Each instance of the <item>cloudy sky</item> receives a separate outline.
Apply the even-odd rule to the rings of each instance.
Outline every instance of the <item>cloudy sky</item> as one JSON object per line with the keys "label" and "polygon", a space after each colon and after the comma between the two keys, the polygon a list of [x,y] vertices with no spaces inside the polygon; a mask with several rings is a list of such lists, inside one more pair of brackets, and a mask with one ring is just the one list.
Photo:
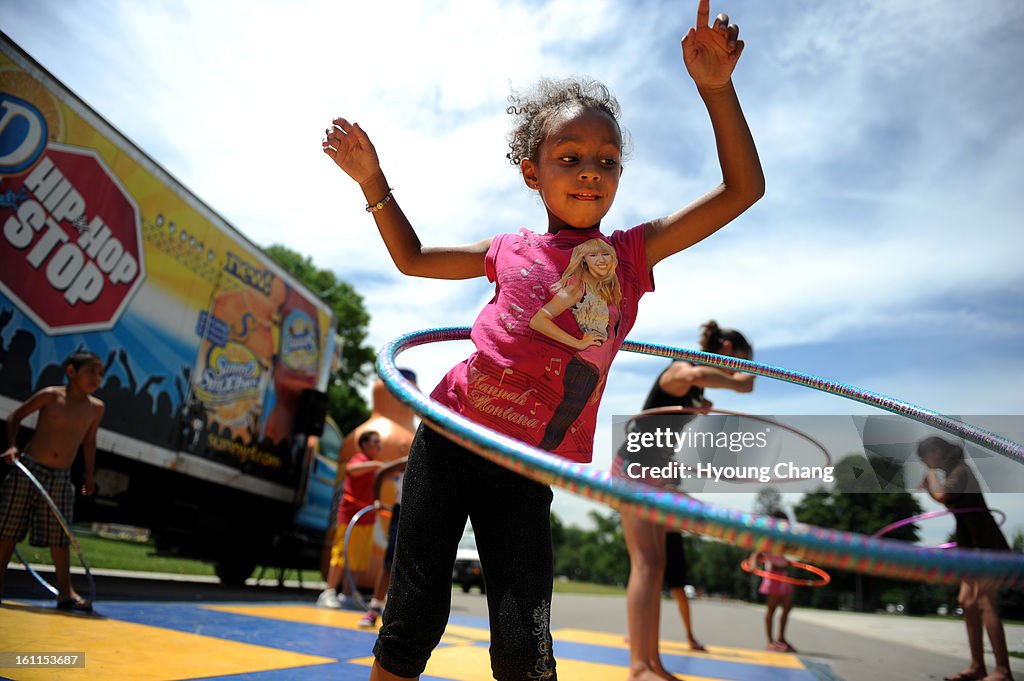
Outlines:
{"label": "cloudy sky", "polygon": [[[469,324],[492,292],[486,282],[411,281],[396,272],[363,205],[362,193],[319,151],[324,128],[338,114],[360,122],[374,140],[395,193],[426,244],[464,243],[523,227],[544,229],[544,211],[506,160],[507,95],[543,76],[588,75],[603,81],[618,95],[633,145],[615,206],[603,225],[609,230],[667,214],[713,188],[720,180],[708,118],[680,59],[679,39],[693,22],[696,2],[530,2],[482,0],[395,3],[55,0],[0,0],[1,29],[122,132],[255,243],[284,243],[357,286],[371,314],[370,339],[376,345],[411,329]],[[1024,4],[1013,0],[884,2],[880,0],[736,0],[711,5],[739,24],[747,47],[733,77],[766,170],[766,198],[719,234],[656,267],[657,292],[644,300],[631,338],[692,347],[700,324],[710,318],[742,330],[755,345],[756,359],[886,393],[947,414],[1024,414],[1023,126]],[[752,395],[710,394],[716,405],[761,414],[868,414],[869,408],[763,378]],[[665,361],[623,354],[613,369],[601,414],[603,431],[613,415],[634,413]],[[414,350],[401,358],[429,388],[470,346],[453,344]],[[995,494],[989,503],[1012,512],[1007,530],[1024,529],[1024,503]],[[555,510],[575,523],[595,506],[559,494]],[[601,432],[594,465],[610,463],[606,434]]]}

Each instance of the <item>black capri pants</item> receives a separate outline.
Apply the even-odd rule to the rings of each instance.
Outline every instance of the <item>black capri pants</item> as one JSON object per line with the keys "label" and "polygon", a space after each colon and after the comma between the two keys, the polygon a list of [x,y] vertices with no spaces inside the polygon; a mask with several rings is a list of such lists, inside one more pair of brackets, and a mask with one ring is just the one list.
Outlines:
{"label": "black capri pants", "polygon": [[403,485],[402,507],[387,602],[374,652],[379,664],[390,673],[404,677],[419,677],[445,629],[451,609],[452,575],[456,552],[468,517],[472,521],[486,586],[491,639],[490,652],[492,672],[497,681],[556,680],[550,632],[550,609],[553,567],[550,527],[551,489],[487,461],[422,424],[412,444]]}
{"label": "black capri pants", "polygon": [[669,530],[666,534],[666,562],[663,585],[666,589],[684,588],[688,583],[688,568],[686,558],[684,540],[682,533]]}
{"label": "black capri pants", "polygon": [[401,504],[396,502],[392,507],[391,512],[391,519],[389,525],[388,539],[383,560],[383,564],[386,569],[392,569],[393,561],[396,544],[398,523],[400,518]]}

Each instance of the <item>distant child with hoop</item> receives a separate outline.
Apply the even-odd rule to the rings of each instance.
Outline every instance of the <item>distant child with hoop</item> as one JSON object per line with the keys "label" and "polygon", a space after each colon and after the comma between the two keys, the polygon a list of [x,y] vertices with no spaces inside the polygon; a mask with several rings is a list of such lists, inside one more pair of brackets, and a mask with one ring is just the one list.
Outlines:
{"label": "distant child with hoop", "polygon": [[[21,462],[40,482],[69,524],[72,520],[75,491],[71,481],[70,470],[81,445],[84,455],[85,471],[81,494],[93,494],[97,431],[104,412],[103,402],[91,394],[100,387],[104,372],[104,362],[92,352],[80,351],[72,354],[63,362],[68,385],[46,387],[37,392],[11,412],[6,421],[7,448],[1,457],[9,467],[21,456]],[[71,584],[69,538],[43,497],[28,478],[20,471],[10,470],[0,488],[0,595],[7,566],[17,545],[31,528],[30,543],[34,546],[49,546],[58,585],[57,604],[58,609],[91,612],[92,604],[75,592]],[[21,422],[35,411],[39,413],[35,430],[23,453],[18,452],[17,437]]]}
{"label": "distant child with hoop", "polygon": [[[970,665],[963,671],[944,678],[948,681],[1012,681],[1005,631],[998,610],[998,587],[984,580],[965,577],[961,581],[958,601],[963,610],[971,657]],[[988,509],[977,479],[965,460],[963,448],[940,437],[932,436],[919,442],[917,452],[920,460],[929,468],[919,486],[935,500],[950,509]],[[990,512],[981,511],[955,514],[957,548],[973,548],[995,550],[1009,550],[1009,545]],[[994,672],[987,675],[983,644],[983,630],[987,632],[996,664]],[[942,480],[939,475],[940,469],[945,474]]]}
{"label": "distant child with hoop", "polygon": [[402,481],[408,457],[404,457],[386,464],[375,475],[375,490],[374,495],[376,508],[381,508],[380,488],[385,480],[390,478],[395,488],[395,497],[390,510],[390,519],[388,525],[388,537],[381,570],[376,581],[370,603],[365,614],[359,621],[358,626],[365,628],[376,627],[377,620],[381,615],[384,607],[387,591],[390,585],[391,575],[397,539],[397,532],[401,511]]}
{"label": "distant child with hoop", "polygon": [[[539,193],[547,215],[547,231],[503,234],[460,247],[424,247],[396,201],[369,138],[359,125],[335,118],[322,148],[361,189],[391,256],[401,272],[414,276],[461,280],[483,276],[496,283],[495,295],[475,321],[471,335],[477,351],[450,371],[430,396],[434,401],[474,421],[529,444],[549,446],[553,455],[589,463],[604,375],[599,375],[588,396],[566,395],[562,374],[572,366],[585,374],[594,366],[582,353],[591,346],[604,346],[609,362],[634,323],[640,297],[653,289],[652,266],[705,238],[741,214],[763,194],[765,179],[730,77],[744,46],[723,14],[710,26],[708,0],[700,0],[695,26],[681,42],[685,64],[710,114],[724,181],[709,194],[665,217],[605,236],[599,229],[615,198],[622,169],[623,142],[618,104],[603,85],[589,80],[541,81],[532,92],[511,97],[514,120],[509,159],[517,166],[527,187]],[[498,680],[556,679],[549,624],[552,587],[552,551],[550,537],[550,488],[495,465],[429,427],[421,426],[409,454],[392,580],[370,679],[417,679],[445,629],[450,609],[452,569],[467,515],[475,531],[485,579],[490,616],[492,673]],[[609,318],[604,329],[585,331],[572,311],[566,308],[550,320],[568,335],[559,339],[532,327],[531,319],[560,292],[586,299],[585,278],[556,290],[576,247],[593,239],[601,239],[616,253],[615,276],[621,296],[593,298],[594,307],[607,306]],[[555,417],[573,422],[546,427]],[[601,337],[614,323],[616,334]],[[451,197],[459,196],[455,177]]]}
{"label": "distant child with hoop", "polygon": [[[767,573],[762,579],[758,593],[766,597],[765,627],[767,636],[766,649],[771,651],[795,653],[796,649],[786,640],[785,634],[789,614],[793,606],[793,584],[785,579],[789,562],[783,555],[760,552],[755,552],[748,561],[755,566],[763,562],[763,568]],[[770,514],[775,518],[788,521],[789,517],[785,511],[779,510]],[[780,609],[778,635],[774,636],[774,616],[776,609]]]}
{"label": "distant child with hoop", "polygon": [[[338,503],[337,520],[326,582],[327,586],[318,597],[317,605],[321,607],[361,609],[359,602],[352,597],[357,585],[348,583],[346,573],[345,538],[348,527],[355,515],[365,507],[375,505],[375,492],[374,485],[376,474],[385,463],[378,460],[383,447],[382,439],[378,431],[364,430],[358,438],[358,450],[345,465],[345,477],[342,486],[342,496]],[[349,535],[348,550],[348,572],[365,570],[370,564],[373,542],[373,530],[375,523],[375,509],[362,515]],[[338,593],[340,587],[343,596],[339,600]]]}

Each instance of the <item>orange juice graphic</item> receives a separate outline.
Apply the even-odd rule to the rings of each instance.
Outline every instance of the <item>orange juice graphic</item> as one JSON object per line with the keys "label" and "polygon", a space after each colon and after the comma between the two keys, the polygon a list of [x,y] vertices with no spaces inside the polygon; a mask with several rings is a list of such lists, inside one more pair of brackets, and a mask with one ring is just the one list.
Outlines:
{"label": "orange juice graphic", "polygon": [[279,311],[280,325],[277,353],[272,370],[273,392],[273,404],[264,424],[263,435],[268,440],[278,442],[290,436],[293,430],[300,396],[304,389],[316,387],[320,361],[320,334],[316,310],[306,298],[288,286],[284,302]]}
{"label": "orange juice graphic", "polygon": [[270,369],[275,348],[274,330],[276,314],[274,297],[254,288],[246,287],[241,289],[218,293],[213,300],[204,331],[195,379],[196,396],[204,404],[211,421],[223,436],[229,430],[230,437],[248,443],[253,441],[262,410],[262,398],[270,377]]}
{"label": "orange juice graphic", "polygon": [[280,359],[283,371],[287,371],[304,383],[311,378],[315,377],[319,364],[318,334],[316,321],[306,311],[299,309],[292,309],[285,318],[281,328],[281,338]]}

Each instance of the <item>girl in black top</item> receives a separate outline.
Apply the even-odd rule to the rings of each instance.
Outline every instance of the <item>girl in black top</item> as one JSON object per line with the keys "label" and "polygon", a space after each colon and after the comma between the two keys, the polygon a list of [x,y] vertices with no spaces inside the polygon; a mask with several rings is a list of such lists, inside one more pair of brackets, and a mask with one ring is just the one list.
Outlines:
{"label": "girl in black top", "polygon": [[[998,587],[983,580],[964,577],[962,581],[958,601],[962,609],[971,653],[970,666],[959,673],[945,677],[946,681],[1012,681],[1005,632],[997,609]],[[960,446],[933,435],[918,443],[918,457],[929,468],[919,487],[924,490],[936,501],[951,509],[988,509],[975,475],[964,459],[964,451]],[[955,514],[957,548],[980,548],[992,550],[1009,550],[1008,544],[992,515],[986,511]],[[983,629],[987,632],[996,663],[995,671],[987,675],[983,646]],[[940,479],[939,470],[944,472],[944,479]]]}
{"label": "girl in black top", "polygon": [[[663,668],[658,649],[660,614],[660,589],[666,577],[679,606],[692,650],[704,650],[692,634],[688,600],[679,576],[685,578],[681,541],[679,533],[667,533],[665,527],[627,514],[621,517],[631,565],[627,594],[627,614],[630,648],[630,678],[642,678],[648,673],[667,680],[675,678]],[[679,406],[709,410],[712,404],[704,396],[704,388],[722,388],[744,393],[752,391],[754,375],[676,361],[661,373],[644,403],[644,409],[668,406]],[[738,331],[720,328],[713,319],[702,326],[701,347],[702,351],[746,359],[752,356],[751,344]],[[623,478],[630,463],[637,462],[647,466],[663,464],[671,459],[673,451],[646,450],[633,455],[622,448],[616,453],[612,474]],[[681,429],[689,419],[683,415],[646,417],[635,421],[636,430],[650,430],[655,427]],[[668,573],[666,545],[670,542],[679,542],[672,552],[676,564],[671,566],[672,574]],[[663,486],[674,486],[675,481],[657,479],[648,481]]]}

